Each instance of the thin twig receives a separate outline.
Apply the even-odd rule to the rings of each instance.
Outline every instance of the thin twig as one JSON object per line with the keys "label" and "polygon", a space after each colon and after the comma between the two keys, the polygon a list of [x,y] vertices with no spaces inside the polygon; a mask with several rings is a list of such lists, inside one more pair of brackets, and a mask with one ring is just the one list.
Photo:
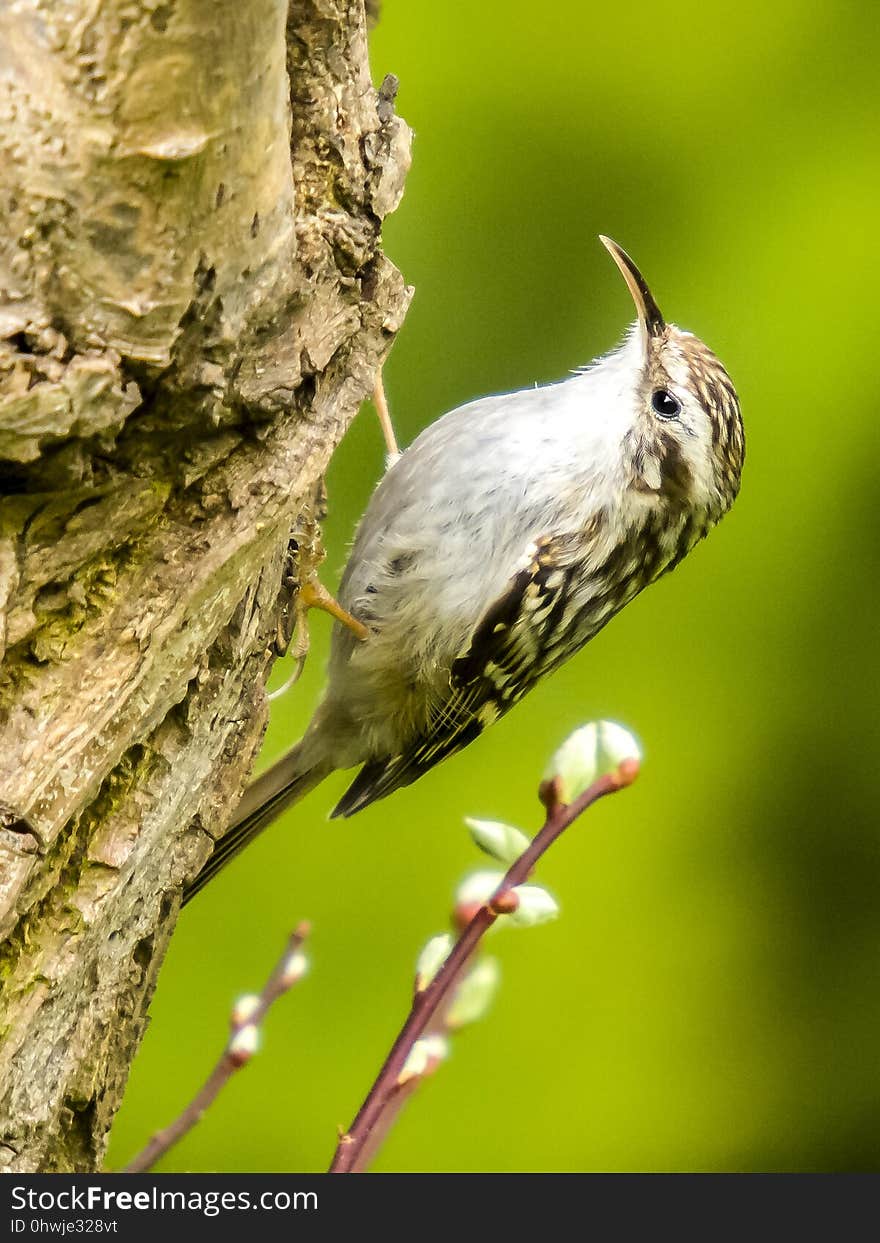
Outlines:
{"label": "thin twig", "polygon": [[[428,1064],[426,1071],[396,1081],[391,1084],[377,1119],[348,1170],[335,1172],[361,1173],[368,1168],[381,1148],[404,1106],[421,1085],[424,1078],[431,1073],[440,1063]],[[460,975],[431,1018],[422,1038],[436,1034],[446,1037],[449,1033],[444,1017],[455,999],[455,991],[460,981]]]}
{"label": "thin twig", "polygon": [[537,862],[566,829],[589,807],[599,799],[630,784],[638,774],[638,760],[624,760],[615,772],[602,776],[569,805],[559,802],[557,781],[545,783],[540,793],[548,814],[543,827],[509,869],[491,897],[481,905],[462,931],[444,963],[429,985],[415,995],[410,1012],[351,1128],[340,1138],[330,1169],[330,1173],[352,1173],[364,1168],[364,1150],[374,1153],[378,1146],[376,1130],[379,1125],[383,1134],[397,1112],[397,1096],[401,1086],[400,1077],[414,1045],[426,1031],[440,1008],[450,997],[461,980],[463,970],[486,932],[499,916],[516,908],[510,902],[510,890],[527,881]]}
{"label": "thin twig", "polygon": [[396,460],[400,455],[385,393],[381,368],[376,377],[372,398],[384,439],[389,464]]}
{"label": "thin twig", "polygon": [[303,921],[290,936],[283,954],[253,1005],[240,1015],[232,1015],[230,1036],[224,1051],[203,1085],[179,1116],[168,1126],[155,1134],[144,1148],[124,1169],[123,1173],[138,1173],[147,1171],[194,1127],[231,1077],[252,1058],[259,1026],[272,1004],[289,990],[302,976],[305,964],[300,956],[300,951],[310,932],[310,925]]}

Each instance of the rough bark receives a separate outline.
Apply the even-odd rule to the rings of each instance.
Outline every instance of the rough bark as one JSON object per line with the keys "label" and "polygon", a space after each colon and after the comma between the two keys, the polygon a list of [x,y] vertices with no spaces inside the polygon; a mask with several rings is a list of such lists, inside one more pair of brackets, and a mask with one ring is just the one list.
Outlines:
{"label": "rough bark", "polygon": [[405,311],[409,291],[379,248],[380,219],[398,202],[409,158],[409,131],[394,113],[391,91],[370,84],[363,0],[292,0],[197,0],[21,0],[0,12],[0,650],[0,979],[0,1168],[17,1171],[98,1169],[178,908],[181,884],[195,873],[224,827],[260,744],[266,714],[263,684],[271,661],[290,534],[314,516],[327,459],[367,392]]}

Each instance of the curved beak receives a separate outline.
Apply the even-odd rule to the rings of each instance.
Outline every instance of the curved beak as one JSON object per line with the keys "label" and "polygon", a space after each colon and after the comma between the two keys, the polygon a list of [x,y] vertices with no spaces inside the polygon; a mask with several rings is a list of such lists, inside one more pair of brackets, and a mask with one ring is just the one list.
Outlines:
{"label": "curved beak", "polygon": [[661,336],[665,328],[665,321],[642,275],[632,260],[620,246],[607,236],[600,235],[600,240],[612,256],[626,283],[635,304],[639,321],[646,338]]}

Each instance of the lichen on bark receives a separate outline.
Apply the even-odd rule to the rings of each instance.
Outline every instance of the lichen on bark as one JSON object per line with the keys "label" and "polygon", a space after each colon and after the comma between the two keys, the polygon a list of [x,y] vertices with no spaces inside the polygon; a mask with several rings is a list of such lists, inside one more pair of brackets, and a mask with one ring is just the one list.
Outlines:
{"label": "lichen on bark", "polygon": [[178,908],[180,890],[222,832],[260,745],[266,714],[265,691],[291,531],[313,517],[327,460],[372,383],[405,312],[410,290],[380,249],[380,219],[398,204],[409,159],[409,130],[393,111],[393,85],[370,83],[363,0],[168,0],[20,0],[0,13],[0,938],[0,1168],[17,1171],[98,1169]]}

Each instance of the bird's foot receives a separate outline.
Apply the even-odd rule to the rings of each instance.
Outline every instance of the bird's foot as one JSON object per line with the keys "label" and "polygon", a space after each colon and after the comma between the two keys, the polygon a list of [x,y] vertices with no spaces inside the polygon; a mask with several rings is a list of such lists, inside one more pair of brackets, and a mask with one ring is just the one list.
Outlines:
{"label": "bird's foot", "polygon": [[370,636],[367,627],[344,608],[326,589],[316,576],[313,576],[301,586],[297,601],[297,608],[302,618],[309,609],[316,608],[328,613],[345,626],[362,642]]}
{"label": "bird's foot", "polygon": [[[299,588],[294,606],[294,625],[292,642],[289,636],[285,642],[280,634],[276,641],[276,649],[282,655],[289,654],[293,660],[293,671],[282,686],[268,695],[270,701],[282,696],[294,686],[302,674],[310,648],[310,634],[308,620],[308,612],[314,608],[328,613],[351,631],[360,642],[370,637],[368,629],[339,604],[314,575]],[[279,646],[284,642],[283,651]]]}

